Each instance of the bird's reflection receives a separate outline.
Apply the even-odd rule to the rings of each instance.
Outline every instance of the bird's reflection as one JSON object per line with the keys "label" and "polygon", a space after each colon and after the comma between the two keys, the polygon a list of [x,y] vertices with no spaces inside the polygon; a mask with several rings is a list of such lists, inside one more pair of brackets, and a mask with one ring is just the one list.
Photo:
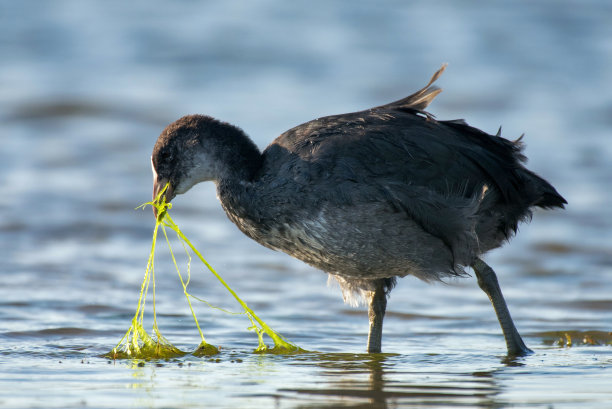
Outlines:
{"label": "bird's reflection", "polygon": [[[316,406],[322,408],[338,407],[338,402],[342,401],[342,407],[357,408],[394,408],[406,405],[443,405],[488,408],[499,407],[498,397],[500,389],[496,382],[495,373],[504,367],[485,371],[473,372],[449,371],[448,373],[428,371],[428,366],[439,369],[440,365],[424,362],[415,366],[403,364],[397,366],[406,356],[390,354],[308,354],[296,360],[295,364],[318,365],[322,370],[321,375],[325,381],[318,380],[312,387],[293,389],[284,389],[278,392],[302,395],[325,397],[327,402]],[[507,365],[521,364],[516,360]]]}

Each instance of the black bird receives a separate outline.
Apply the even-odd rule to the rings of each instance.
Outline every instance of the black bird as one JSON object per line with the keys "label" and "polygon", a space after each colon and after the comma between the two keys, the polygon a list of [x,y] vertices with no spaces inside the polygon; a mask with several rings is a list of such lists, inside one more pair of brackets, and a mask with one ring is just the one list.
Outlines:
{"label": "black bird", "polygon": [[524,355],[531,352],[524,344],[512,321],[493,270],[479,256],[505,243],[516,231],[518,223],[530,219],[532,207],[563,208],[567,202],[549,183],[524,167],[525,157],[520,139],[513,141],[475,129],[462,120],[439,121],[424,110],[441,90],[431,84],[444,72],[444,65],[423,89],[401,100],[359,112],[329,116],[313,120],[286,131],[261,152],[240,128],[204,115],[187,115],[166,127],[153,148],[154,197],[170,182],[164,198],[168,201],[202,181],[215,181],[219,199],[228,217],[245,234],[266,247],[284,252],[328,273],[340,283],[345,300],[363,299],[368,303],[370,323],[367,352],[380,352],[383,320],[387,299],[398,278],[411,275],[427,281],[465,274],[464,267],[473,267],[479,285],[492,301],[504,334],[509,355]]}

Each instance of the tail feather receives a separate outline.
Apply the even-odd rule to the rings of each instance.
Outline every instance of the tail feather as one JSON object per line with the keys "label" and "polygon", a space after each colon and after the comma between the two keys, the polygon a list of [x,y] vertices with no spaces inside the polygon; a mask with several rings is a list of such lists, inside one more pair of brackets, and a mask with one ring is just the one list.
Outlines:
{"label": "tail feather", "polygon": [[532,205],[546,209],[557,208],[564,208],[567,203],[566,199],[561,196],[551,184],[531,171],[528,171],[532,181],[534,183],[537,194],[537,199]]}
{"label": "tail feather", "polygon": [[427,85],[418,91],[402,99],[377,107],[378,108],[405,109],[420,111],[422,112],[442,90],[436,86],[431,86],[442,74],[446,68],[447,64],[443,64],[439,70],[434,74]]}

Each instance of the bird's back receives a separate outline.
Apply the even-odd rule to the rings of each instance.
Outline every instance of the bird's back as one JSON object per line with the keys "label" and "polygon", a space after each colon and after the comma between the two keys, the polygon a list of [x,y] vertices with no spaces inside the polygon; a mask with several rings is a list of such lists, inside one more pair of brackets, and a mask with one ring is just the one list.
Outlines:
{"label": "bird's back", "polygon": [[255,209],[266,203],[255,216],[266,229],[260,229],[254,238],[265,245],[282,250],[328,272],[362,276],[414,274],[426,279],[461,272],[461,266],[469,265],[477,255],[498,246],[516,230],[518,222],[530,216],[530,207],[562,207],[565,201],[551,185],[525,168],[521,143],[509,141],[498,135],[489,135],[460,121],[438,121],[422,110],[440,90],[428,87],[400,101],[361,112],[325,117],[300,125],[282,134],[263,152],[263,163],[256,177],[250,195]]}

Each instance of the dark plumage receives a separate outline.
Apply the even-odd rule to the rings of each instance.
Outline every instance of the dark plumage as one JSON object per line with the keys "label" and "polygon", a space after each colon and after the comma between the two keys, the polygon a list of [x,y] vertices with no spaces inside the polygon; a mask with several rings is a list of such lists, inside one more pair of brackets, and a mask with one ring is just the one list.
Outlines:
{"label": "dark plumage", "polygon": [[500,246],[516,231],[518,223],[530,218],[532,207],[562,207],[566,202],[549,183],[525,168],[520,139],[513,142],[496,135],[490,135],[468,125],[463,120],[439,121],[423,110],[441,90],[431,85],[443,71],[444,66],[432,78],[427,86],[411,96],[389,104],[363,111],[320,118],[288,130],[271,143],[262,154],[240,129],[207,116],[197,115],[185,116],[167,127],[160,136],[153,150],[154,195],[170,181],[167,201],[202,181],[213,180],[217,185],[218,197],[229,218],[248,236],[267,247],[285,252],[330,274],[340,282],[346,299],[355,294],[364,296],[369,301],[371,326],[368,351],[379,352],[386,298],[397,278],[412,274],[426,281],[463,273],[465,265],[473,267],[483,288],[492,299],[506,337],[509,353],[520,354],[529,352],[514,328],[492,270],[478,258],[484,252]]}

